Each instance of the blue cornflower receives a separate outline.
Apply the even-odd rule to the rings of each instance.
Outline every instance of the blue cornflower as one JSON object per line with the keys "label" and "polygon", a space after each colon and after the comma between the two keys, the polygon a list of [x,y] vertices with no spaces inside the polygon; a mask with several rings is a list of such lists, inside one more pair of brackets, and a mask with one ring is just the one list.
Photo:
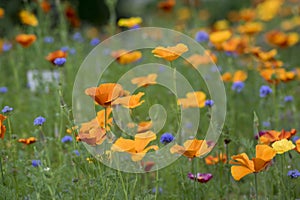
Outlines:
{"label": "blue cornflower", "polygon": [[80,32],[76,32],[75,34],[74,32],[72,39],[73,37],[73,40],[80,42],[84,41],[83,40],[83,38]]}
{"label": "blue cornflower", "polygon": [[261,85],[260,92],[260,97],[264,98],[265,97],[271,93],[272,93],[272,89],[268,86],[267,85],[263,85],[262,87]]}
{"label": "blue cornflower", "polygon": [[200,43],[203,42],[205,42],[209,40],[209,36],[208,33],[207,33],[204,31],[198,31],[195,36],[195,40]]}
{"label": "blue cornflower", "polygon": [[72,55],[76,54],[76,49],[72,48],[69,50],[70,55],[71,54]]}
{"label": "blue cornflower", "polygon": [[[158,189],[158,193],[162,193],[163,191],[163,190],[160,186]],[[152,190],[152,194],[153,192],[155,195],[156,191],[156,187],[155,186]]]}
{"label": "blue cornflower", "polygon": [[72,136],[67,135],[65,136],[61,139],[62,144],[63,143],[70,142],[72,142],[73,139]]}
{"label": "blue cornflower", "polygon": [[160,142],[164,144],[167,144],[173,141],[174,140],[174,136],[170,133],[166,133],[162,134],[162,135],[160,139]]}
{"label": "blue cornflower", "polygon": [[138,25],[135,25],[129,29],[131,30],[140,28],[140,25],[136,24]]}
{"label": "blue cornflower", "polygon": [[54,38],[50,36],[46,36],[45,38],[44,36],[44,42],[47,43],[53,43],[54,42]]}
{"label": "blue cornflower", "polygon": [[100,43],[100,39],[98,38],[93,38],[90,42],[90,43],[91,46],[95,46],[99,44]]}
{"label": "blue cornflower", "polygon": [[238,81],[233,83],[231,88],[232,90],[237,92],[240,93],[243,89],[245,85],[245,83],[241,81]]}
{"label": "blue cornflower", "polygon": [[292,178],[296,178],[300,177],[300,172],[297,170],[290,170],[289,172],[288,170],[287,176],[290,176]]}
{"label": "blue cornflower", "polygon": [[6,87],[0,87],[0,93],[7,93],[8,92],[8,88]]}
{"label": "blue cornflower", "polygon": [[63,66],[65,64],[66,60],[66,58],[57,58],[53,61],[55,65],[59,66]]}
{"label": "blue cornflower", "polygon": [[7,43],[5,42],[2,47],[2,50],[5,52],[9,51],[12,47],[12,44],[11,43]]}
{"label": "blue cornflower", "polygon": [[212,100],[206,100],[205,102],[205,106],[212,107],[214,105],[214,101]]}
{"label": "blue cornflower", "polygon": [[46,120],[44,117],[40,116],[36,118],[35,117],[34,124],[36,126],[40,126],[44,124]]}
{"label": "blue cornflower", "polygon": [[293,100],[293,96],[285,96],[284,99],[285,102],[292,102]]}
{"label": "blue cornflower", "polygon": [[67,46],[63,46],[63,48],[62,46],[60,50],[65,52],[69,51],[69,47]]}
{"label": "blue cornflower", "polygon": [[72,152],[78,156],[80,156],[80,154],[78,150],[75,150]]}
{"label": "blue cornflower", "polygon": [[270,127],[271,125],[272,124],[268,121],[264,121],[262,123],[264,128],[265,127]]}
{"label": "blue cornflower", "polygon": [[10,106],[6,106],[2,109],[2,113],[8,113],[14,110],[12,109],[14,108],[8,107]]}
{"label": "blue cornflower", "polygon": [[37,167],[41,165],[41,161],[39,160],[32,160],[32,165],[33,167]]}
{"label": "blue cornflower", "polygon": [[300,139],[300,137],[298,136],[294,136],[292,139],[293,142],[296,143],[296,141]]}

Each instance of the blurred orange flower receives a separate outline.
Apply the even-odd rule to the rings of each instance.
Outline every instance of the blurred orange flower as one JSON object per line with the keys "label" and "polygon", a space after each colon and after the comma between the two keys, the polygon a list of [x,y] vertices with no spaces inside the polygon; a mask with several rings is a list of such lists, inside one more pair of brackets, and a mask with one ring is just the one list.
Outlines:
{"label": "blurred orange flower", "polygon": [[283,32],[275,30],[266,33],[265,38],[268,43],[272,45],[274,45],[280,47],[287,47],[295,45],[299,40],[299,34],[295,32],[289,33],[287,34]]}
{"label": "blurred orange flower", "polygon": [[22,138],[18,140],[18,142],[23,143],[27,145],[31,144],[36,142],[38,140],[34,137],[31,137],[27,138]]}
{"label": "blurred orange flower", "polygon": [[67,53],[61,50],[58,50],[50,53],[46,56],[46,60],[47,60],[52,63],[54,64],[54,60],[58,58],[65,58],[67,57]]}
{"label": "blurred orange flower", "polygon": [[256,15],[255,10],[248,8],[240,10],[239,14],[239,18],[242,20],[247,21],[252,21],[255,17]]}
{"label": "blurred orange flower", "polygon": [[94,87],[88,88],[85,90],[85,94],[91,97],[100,105],[104,107],[106,107],[110,106],[113,101],[120,97],[124,95],[125,93],[121,85],[120,84],[112,83],[103,83],[105,84],[101,84],[97,87]]}
{"label": "blurred orange flower", "polygon": [[79,17],[78,17],[75,9],[70,5],[68,5],[65,10],[65,15],[67,19],[70,23],[72,26],[76,28],[80,26],[80,21]]}
{"label": "blurred orange flower", "polygon": [[267,145],[256,145],[256,157],[251,159],[251,161],[248,157],[247,154],[244,153],[232,156],[232,161],[229,163],[233,165],[231,168],[231,173],[234,179],[238,181],[245,176],[252,173],[257,173],[265,169],[273,158],[275,157],[276,153],[276,151],[272,148]]}
{"label": "blurred orange flower", "polygon": [[285,69],[281,68],[275,68],[277,69],[267,68],[269,69],[264,69],[260,70],[260,75],[268,82],[273,84],[277,84],[281,81],[286,82],[292,80],[296,78],[296,73],[292,71],[288,71],[288,73]]}
{"label": "blurred orange flower", "polygon": [[[142,133],[150,130],[151,129],[153,124],[152,121],[143,121],[139,123],[137,129],[137,133]],[[127,126],[129,128],[134,128],[136,127],[135,124],[136,123],[128,123]]]}
{"label": "blurred orange flower", "polygon": [[165,0],[158,3],[158,8],[163,9],[161,10],[167,11],[167,12],[172,10],[176,3],[176,0]]}
{"label": "blurred orange flower", "polygon": [[169,47],[162,47],[160,46],[155,48],[152,52],[154,55],[154,56],[165,59],[165,60],[170,61],[176,60],[179,56],[188,51],[188,47],[185,45],[181,43],[180,43],[175,46]]}
{"label": "blurred orange flower", "polygon": [[177,104],[182,106],[182,108],[194,108],[196,107],[201,108],[205,106],[206,94],[200,91],[195,91],[197,92],[190,92],[186,94],[186,98],[184,98],[178,99]]}
{"label": "blurred orange flower", "polygon": [[78,138],[77,140],[82,141],[88,144],[93,146],[102,144],[103,142],[106,138],[106,133],[105,129],[100,127],[98,123],[97,118],[85,123],[82,123],[81,127],[79,131]]}
{"label": "blurred orange flower", "polygon": [[0,19],[4,17],[5,13],[4,9],[0,7]]}
{"label": "blurred orange flower", "polygon": [[26,25],[33,26],[34,26],[34,27],[38,25],[38,21],[35,15],[32,13],[28,11],[25,10],[21,10],[23,11],[20,11],[19,15],[22,23]]}
{"label": "blurred orange flower", "polygon": [[141,104],[145,102],[144,100],[140,101],[141,97],[146,93],[140,92],[138,94],[134,95],[132,95],[124,97],[117,98],[117,99],[113,101],[111,105],[113,106],[118,105],[123,105],[124,107],[132,109],[137,107],[141,105]]}
{"label": "blurred orange flower", "polygon": [[121,55],[117,58],[117,60],[119,63],[125,65],[123,64],[127,64],[135,62],[141,59],[142,57],[142,53],[139,51],[135,51],[131,52],[125,53]]}
{"label": "blurred orange flower", "polygon": [[294,143],[296,143],[296,147],[295,149],[299,154],[300,152],[300,139],[299,139]]}
{"label": "blurred orange flower", "polygon": [[221,77],[224,82],[231,82],[229,81],[236,82],[244,82],[247,78],[247,73],[245,71],[241,70],[237,70],[233,75],[229,72],[225,72],[222,76],[223,77]]}
{"label": "blurred orange flower", "polygon": [[40,6],[45,13],[48,13],[51,9],[51,4],[47,1],[49,0],[43,0],[40,2]]}
{"label": "blurred orange flower", "polygon": [[268,130],[263,132],[263,133],[259,138],[260,143],[268,145],[276,141],[278,141],[284,139],[289,139],[294,135],[297,133],[296,129],[291,129],[290,131],[286,131],[283,129],[282,128],[281,132],[273,130]]}
{"label": "blurred orange flower", "polygon": [[222,75],[221,79],[225,82],[230,82],[232,79],[232,74],[230,72],[226,72]]}
{"label": "blurred orange flower", "polygon": [[170,152],[173,154],[175,153],[183,155],[189,158],[199,157],[206,154],[212,150],[212,147],[209,147],[206,141],[204,140],[192,139],[194,140],[188,140],[181,146],[177,144],[173,146],[170,148]]}
{"label": "blurred orange flower", "polygon": [[122,137],[116,140],[116,142],[112,145],[111,150],[113,151],[122,152],[126,152],[130,154],[131,154],[131,159],[134,161],[139,161],[143,159],[143,158],[149,150],[153,149],[154,150],[158,150],[158,146],[157,145],[153,145],[146,147],[150,142],[156,139],[156,134],[151,131],[146,131],[148,132],[136,134],[134,140],[129,139],[125,139]]}
{"label": "blurred orange flower", "polygon": [[220,153],[220,154],[214,157],[215,156],[211,156],[211,155],[206,157],[205,160],[206,164],[209,165],[214,165],[220,162],[225,163],[227,162],[227,158],[226,154]]}
{"label": "blurred orange flower", "polygon": [[252,35],[253,35],[262,31],[263,29],[263,24],[259,22],[248,22],[243,25],[241,25],[238,27],[238,31],[243,34]]}
{"label": "blurred orange flower", "polygon": [[3,139],[4,139],[5,131],[6,133],[6,128],[4,124],[3,123],[3,122],[6,118],[7,117],[1,114],[0,115],[0,138]]}
{"label": "blurred orange flower", "polygon": [[246,49],[249,45],[249,38],[247,37],[234,37],[223,43],[222,44],[222,49],[227,52],[232,52],[238,54],[240,54],[245,53]]}
{"label": "blurred orange flower", "polygon": [[21,34],[17,35],[15,39],[21,46],[25,47],[29,47],[32,43],[36,41],[36,36],[33,34]]}
{"label": "blurred orange flower", "polygon": [[156,84],[157,82],[156,83],[157,74],[153,73],[146,76],[138,77],[132,79],[131,82],[132,84],[136,84],[139,87],[147,87],[147,86]]}

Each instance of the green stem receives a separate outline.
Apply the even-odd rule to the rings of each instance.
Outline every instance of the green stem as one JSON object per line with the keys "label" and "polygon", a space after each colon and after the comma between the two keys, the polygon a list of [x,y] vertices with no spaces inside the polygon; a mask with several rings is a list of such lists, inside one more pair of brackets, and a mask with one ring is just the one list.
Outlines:
{"label": "green stem", "polygon": [[257,173],[254,173],[255,179],[255,199],[258,200],[258,188],[257,177]]}
{"label": "green stem", "polygon": [[2,153],[0,156],[0,167],[1,173],[2,181],[3,187],[5,185],[4,174],[2,164]]}
{"label": "green stem", "polygon": [[156,172],[156,176],[155,185],[156,190],[155,191],[155,200],[156,200],[158,195],[159,189],[158,187],[159,173],[157,168]]}
{"label": "green stem", "polygon": [[125,200],[128,200],[128,196],[124,181],[121,173],[119,169],[118,172],[121,182],[123,191],[123,192],[125,196]]}

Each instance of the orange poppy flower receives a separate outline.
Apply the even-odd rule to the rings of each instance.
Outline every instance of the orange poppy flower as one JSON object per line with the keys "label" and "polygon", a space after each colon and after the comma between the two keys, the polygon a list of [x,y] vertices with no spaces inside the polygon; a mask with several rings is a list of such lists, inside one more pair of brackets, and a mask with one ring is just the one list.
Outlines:
{"label": "orange poppy flower", "polygon": [[247,21],[251,21],[255,18],[256,12],[255,14],[255,10],[247,8],[248,9],[244,9],[240,10],[239,14],[239,18],[242,20]]}
{"label": "orange poppy flower", "polygon": [[232,79],[232,74],[229,72],[225,72],[221,77],[221,79],[225,82],[230,82]]}
{"label": "orange poppy flower", "polygon": [[298,139],[297,141],[296,139],[296,143],[295,141],[296,146],[295,150],[299,153],[300,153],[300,139]]}
{"label": "orange poppy flower", "polygon": [[54,60],[58,58],[65,58],[67,57],[67,53],[61,50],[58,50],[50,53],[46,56],[46,60],[47,60],[52,63],[54,64]]}
{"label": "orange poppy flower", "polygon": [[220,162],[225,163],[227,162],[227,158],[226,154],[220,153],[220,154],[214,157],[215,156],[211,156],[211,155],[206,157],[205,160],[206,164],[209,165],[214,165]]}
{"label": "orange poppy flower", "polygon": [[280,81],[287,82],[296,78],[296,76],[295,72],[291,71],[287,72],[285,69],[281,68],[271,69],[273,68],[270,68],[266,69],[262,69],[260,72],[260,74],[267,82],[275,84],[279,83]]}
{"label": "orange poppy flower", "polygon": [[[97,115],[96,118],[98,123],[101,128],[105,128],[105,111],[104,109],[98,112],[97,111]],[[108,125],[111,125],[113,121],[113,118],[109,118],[110,115],[112,111],[111,107],[107,107],[109,108],[106,108],[106,125]],[[106,127],[108,131],[109,129],[109,127],[107,126],[108,127]]]}
{"label": "orange poppy flower", "polygon": [[36,36],[33,34],[21,34],[17,35],[15,39],[17,43],[18,42],[21,46],[25,47],[29,47],[32,43],[36,41]]}
{"label": "orange poppy flower", "polygon": [[31,144],[36,142],[38,140],[34,137],[31,137],[27,138],[22,138],[18,140],[18,142],[23,143],[27,145]]}
{"label": "orange poppy flower", "polygon": [[175,5],[176,4],[176,0],[165,0],[163,1],[158,3],[158,8],[163,9],[161,10],[167,11],[167,12],[172,10],[172,9]]}
{"label": "orange poppy flower", "polygon": [[82,141],[88,144],[93,146],[102,144],[103,142],[106,138],[106,133],[105,129],[100,127],[98,123],[97,118],[96,118],[88,122],[82,124],[78,135],[79,141]]}
{"label": "orange poppy flower", "polygon": [[111,148],[112,151],[122,152],[126,152],[130,154],[131,154],[131,159],[134,161],[139,161],[143,159],[143,158],[149,150],[153,149],[154,150],[158,150],[158,146],[157,145],[153,145],[146,147],[150,142],[156,139],[156,134],[151,131],[146,131],[148,132],[136,134],[134,140],[129,139],[125,139],[122,137],[116,140],[116,141]]}
{"label": "orange poppy flower", "polygon": [[[139,123],[137,129],[137,133],[142,133],[150,130],[151,129],[153,124],[152,121],[143,121]],[[129,128],[135,128],[135,123],[128,123],[127,126]]]}
{"label": "orange poppy flower", "polygon": [[175,153],[183,155],[189,158],[199,157],[206,154],[212,150],[212,147],[208,146],[207,142],[204,140],[192,139],[194,140],[188,140],[181,146],[177,144],[173,146],[170,148],[170,152],[173,154]]}
{"label": "orange poppy flower", "polygon": [[177,104],[182,106],[182,108],[194,108],[196,107],[201,108],[205,106],[206,94],[200,91],[196,91],[198,92],[191,92],[186,94],[186,98],[184,98],[178,99]]}
{"label": "orange poppy flower", "polygon": [[273,49],[267,52],[265,51],[263,51],[259,48],[261,47],[256,47],[251,49],[252,54],[257,58],[262,61],[269,61],[275,59],[274,57],[277,55],[277,50],[275,49]]}
{"label": "orange poppy flower", "polygon": [[121,85],[120,84],[112,83],[103,83],[105,84],[101,84],[97,87],[94,87],[88,88],[85,90],[85,94],[91,97],[100,105],[104,107],[106,107],[110,106],[113,101],[120,97],[124,95],[125,93]]}
{"label": "orange poppy flower", "polygon": [[132,84],[136,84],[139,87],[147,87],[147,86],[156,84],[157,82],[156,83],[157,74],[153,73],[146,76],[138,77],[132,79],[131,82]]}
{"label": "orange poppy flower", "polygon": [[152,52],[156,57],[162,58],[168,61],[173,61],[175,60],[184,53],[188,51],[188,47],[185,45],[181,43],[180,43],[175,46],[169,47],[162,47],[160,46],[155,48]]}
{"label": "orange poppy flower", "polygon": [[4,139],[5,131],[6,133],[6,128],[4,124],[3,123],[3,122],[6,118],[7,117],[1,114],[0,115],[0,138],[3,139]]}
{"label": "orange poppy flower", "polygon": [[234,74],[232,80],[234,82],[242,82],[246,80],[247,78],[247,73],[241,70],[237,70]]}
{"label": "orange poppy flower", "polygon": [[35,15],[32,13],[28,11],[24,10],[22,10],[19,14],[21,21],[23,24],[31,26],[35,26],[34,27],[38,25],[38,21]]}
{"label": "orange poppy flower", "polygon": [[269,145],[270,144],[276,141],[278,141],[284,139],[289,139],[294,135],[297,133],[296,129],[291,129],[290,131],[286,131],[283,129],[282,128],[281,132],[273,130],[268,130],[263,132],[263,133],[259,138],[260,143]]}
{"label": "orange poppy flower", "polygon": [[137,107],[141,105],[141,104],[145,102],[144,100],[140,101],[140,98],[146,93],[140,92],[138,94],[134,95],[132,95],[124,97],[117,98],[115,101],[113,101],[111,105],[113,106],[118,105],[123,105],[124,107],[132,109]]}
{"label": "orange poppy flower", "polygon": [[272,148],[267,145],[256,145],[256,157],[251,159],[251,161],[248,157],[247,154],[244,153],[232,156],[232,161],[229,163],[234,165],[231,168],[231,173],[234,179],[238,181],[245,176],[252,173],[257,173],[265,169],[273,158],[275,157],[276,153],[276,151]]}
{"label": "orange poppy flower", "polygon": [[266,40],[269,44],[281,47],[287,47],[295,45],[299,40],[299,34],[295,32],[293,33],[289,33],[287,34],[283,32],[275,30],[266,33],[265,38]]}
{"label": "orange poppy flower", "polygon": [[258,4],[256,8],[256,12],[258,19],[260,19],[264,21],[268,21],[274,18],[278,13],[282,5],[283,1],[281,0],[266,0]]}
{"label": "orange poppy flower", "polygon": [[243,34],[249,35],[253,35],[262,31],[263,29],[263,24],[259,22],[249,22],[245,23],[245,24],[238,27],[238,31]]}
{"label": "orange poppy flower", "polygon": [[142,57],[142,53],[139,51],[134,51],[130,52],[126,50],[122,49],[116,51],[113,51],[111,54],[111,56],[115,58],[120,64],[125,64],[123,65],[131,63],[138,61]]}
{"label": "orange poppy flower", "polygon": [[239,54],[245,53],[247,46],[248,48],[249,43],[249,39],[246,37],[234,37],[223,43],[222,44],[222,49],[227,52],[233,52]]}

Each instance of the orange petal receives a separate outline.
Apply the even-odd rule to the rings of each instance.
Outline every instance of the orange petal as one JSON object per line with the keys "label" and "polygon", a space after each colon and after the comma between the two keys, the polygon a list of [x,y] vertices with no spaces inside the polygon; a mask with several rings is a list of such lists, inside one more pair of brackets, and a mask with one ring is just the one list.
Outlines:
{"label": "orange petal", "polygon": [[148,144],[152,141],[156,139],[156,135],[155,133],[151,131],[146,131],[148,132],[136,134],[135,137],[134,146],[136,151],[139,152],[143,151]]}
{"label": "orange petal", "polygon": [[267,145],[256,145],[256,158],[259,158],[265,161],[269,161],[276,155],[276,151],[274,149]]}
{"label": "orange petal", "polygon": [[238,181],[245,176],[254,172],[248,168],[244,166],[232,166],[231,169],[231,173],[234,179]]}
{"label": "orange petal", "polygon": [[125,139],[122,137],[121,137],[112,145],[111,150],[113,151],[124,152],[128,152],[135,153],[134,144],[135,142],[134,141],[129,139]]}

